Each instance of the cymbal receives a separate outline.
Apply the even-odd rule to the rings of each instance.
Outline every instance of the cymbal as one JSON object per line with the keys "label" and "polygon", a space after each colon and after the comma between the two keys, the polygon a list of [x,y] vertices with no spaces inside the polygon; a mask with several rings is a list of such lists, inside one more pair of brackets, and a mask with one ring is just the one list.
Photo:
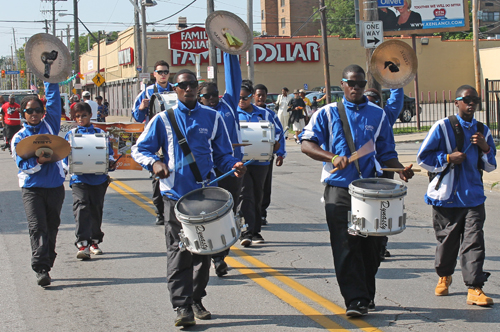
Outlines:
{"label": "cymbal", "polygon": [[207,36],[213,44],[224,52],[231,54],[243,54],[253,46],[253,34],[246,23],[239,16],[227,11],[213,11],[207,18],[205,24]]}
{"label": "cymbal", "polygon": [[417,73],[418,65],[418,59],[413,49],[407,44],[399,40],[388,40],[379,45],[375,50],[372,55],[370,63],[370,71],[376,80],[383,86],[390,88],[399,88],[403,87],[412,81]]}
{"label": "cymbal", "polygon": [[46,33],[40,33],[32,36],[28,41],[25,48],[25,55],[28,68],[41,80],[52,83],[58,83],[64,81],[71,73],[72,61],[70,53],[68,49],[58,38]]}
{"label": "cymbal", "polygon": [[51,157],[51,162],[55,162],[63,159],[70,154],[71,150],[70,144],[63,138],[55,135],[45,134],[39,134],[26,137],[17,144],[16,148],[16,152],[20,157],[24,159],[28,159],[35,156],[36,150],[40,148],[49,148],[54,151]]}

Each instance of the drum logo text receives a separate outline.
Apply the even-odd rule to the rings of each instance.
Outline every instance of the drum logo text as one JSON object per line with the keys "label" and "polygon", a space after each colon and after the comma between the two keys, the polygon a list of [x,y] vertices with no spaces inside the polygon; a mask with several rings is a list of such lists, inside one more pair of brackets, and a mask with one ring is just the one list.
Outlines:
{"label": "drum logo text", "polygon": [[208,247],[207,243],[203,235],[204,230],[205,232],[205,227],[202,225],[200,225],[195,227],[197,235],[200,243],[200,247],[203,249],[207,249]]}
{"label": "drum logo text", "polygon": [[380,226],[381,229],[386,229],[388,225],[387,224],[387,210],[390,206],[390,202],[388,201],[381,201],[380,210],[380,215],[381,219]]}

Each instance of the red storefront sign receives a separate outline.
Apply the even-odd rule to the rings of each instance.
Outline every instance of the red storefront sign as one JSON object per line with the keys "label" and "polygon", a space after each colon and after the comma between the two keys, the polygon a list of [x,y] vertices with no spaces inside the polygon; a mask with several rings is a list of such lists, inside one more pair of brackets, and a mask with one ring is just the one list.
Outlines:
{"label": "red storefront sign", "polygon": [[173,33],[169,34],[168,39],[168,43],[169,49],[174,50],[197,54],[200,54],[208,51],[208,37],[206,33],[205,28],[196,26]]}

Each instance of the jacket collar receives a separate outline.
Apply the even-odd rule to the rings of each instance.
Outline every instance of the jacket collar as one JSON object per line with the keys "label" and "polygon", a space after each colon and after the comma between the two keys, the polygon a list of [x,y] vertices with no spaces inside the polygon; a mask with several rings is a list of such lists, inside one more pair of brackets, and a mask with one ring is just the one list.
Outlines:
{"label": "jacket collar", "polygon": [[191,113],[196,111],[200,109],[203,106],[198,102],[196,102],[196,104],[194,108],[192,109],[190,109],[184,104],[179,100],[177,100],[177,106],[178,110],[184,113]]}
{"label": "jacket collar", "polygon": [[368,100],[366,96],[363,96],[363,102],[359,104],[356,104],[349,101],[344,96],[343,99],[343,105],[344,103],[345,107],[351,109],[349,110],[353,110],[357,111],[361,110],[368,105]]}
{"label": "jacket collar", "polygon": [[476,125],[477,121],[473,116],[471,123],[464,120],[460,117],[458,113],[456,115],[459,122],[464,128],[469,129],[473,126]]}
{"label": "jacket collar", "polygon": [[91,125],[87,127],[83,126],[79,126],[77,127],[77,131],[82,132],[82,131],[85,132],[95,132],[95,128],[94,128],[93,124],[89,124]]}

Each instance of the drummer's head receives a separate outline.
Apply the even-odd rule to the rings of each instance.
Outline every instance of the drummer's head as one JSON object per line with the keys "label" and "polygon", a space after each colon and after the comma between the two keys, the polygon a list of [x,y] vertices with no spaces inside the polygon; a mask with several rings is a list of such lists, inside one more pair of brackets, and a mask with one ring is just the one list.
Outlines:
{"label": "drummer's head", "polygon": [[243,80],[242,83],[240,93],[240,98],[238,106],[243,110],[249,112],[253,109],[251,104],[252,102],[252,98],[254,91],[253,85],[251,81],[249,80]]}
{"label": "drummer's head", "polygon": [[255,92],[254,93],[254,101],[255,105],[260,106],[258,107],[266,108],[266,102],[268,91],[267,87],[265,85],[261,84],[257,84],[254,88]]}
{"label": "drummer's head", "polygon": [[155,67],[154,75],[156,82],[164,88],[166,88],[170,74],[169,68],[169,64],[165,61],[164,60],[160,60],[155,63],[154,69]]}
{"label": "drummer's head", "polygon": [[23,115],[26,120],[28,124],[33,126],[38,125],[41,121],[45,113],[44,105],[42,101],[38,97],[37,95],[30,95],[26,97],[21,101],[21,108]]}
{"label": "drummer's head", "polygon": [[198,83],[196,74],[191,71],[186,69],[183,69],[175,74],[173,88],[177,95],[179,101],[183,103],[187,108],[192,109],[196,106],[197,100]]}
{"label": "drummer's head", "polygon": [[363,95],[366,84],[365,73],[361,67],[357,65],[350,65],[344,69],[343,73],[343,77],[341,81],[341,85],[344,92],[344,95],[347,101],[357,104],[364,103],[365,99]]}
{"label": "drummer's head", "polygon": [[198,101],[202,104],[206,106],[212,107],[212,108],[217,106],[219,102],[219,92],[217,86],[217,84],[212,82],[205,82],[207,81],[203,82],[199,85],[198,94]]}
{"label": "drummer's head", "polygon": [[78,126],[86,127],[90,126],[91,122],[90,124],[92,114],[92,110],[89,104],[85,102],[79,102],[74,105],[74,106],[70,113],[71,117],[72,120],[77,122]]}

